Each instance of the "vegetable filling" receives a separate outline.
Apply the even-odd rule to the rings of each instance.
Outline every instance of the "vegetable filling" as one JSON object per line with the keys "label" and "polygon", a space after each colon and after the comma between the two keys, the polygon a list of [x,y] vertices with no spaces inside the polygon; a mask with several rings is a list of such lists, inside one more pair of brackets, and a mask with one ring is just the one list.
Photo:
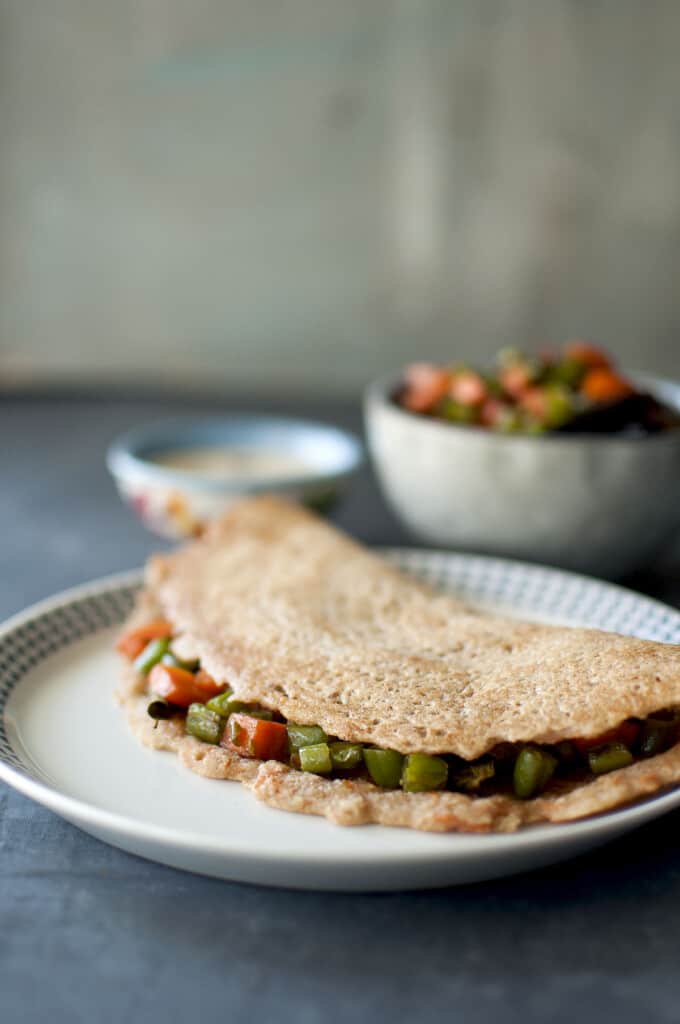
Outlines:
{"label": "vegetable filling", "polygon": [[527,800],[550,788],[551,792],[565,791],[594,778],[664,752],[678,741],[680,730],[680,709],[662,709],[643,720],[631,718],[596,738],[576,738],[551,745],[501,743],[477,761],[467,761],[455,755],[404,754],[369,744],[347,742],[328,735],[320,726],[288,722],[278,712],[239,700],[227,685],[216,682],[197,662],[188,662],[176,656],[172,648],[172,625],[162,619],[125,633],[118,641],[117,649],[147,681],[150,700],[146,711],[156,721],[184,715],[186,733],[202,741],[223,747],[244,757],[280,761],[298,770],[330,778],[364,778],[383,788],[419,793],[446,789],[473,795],[511,794]]}
{"label": "vegetable filling", "polygon": [[584,341],[571,341],[558,350],[532,356],[515,349],[504,349],[498,353],[496,370],[485,372],[464,364],[440,365],[418,362],[407,367],[393,396],[394,402],[410,412],[458,425],[479,427],[502,433],[539,435],[549,432],[624,434],[643,437],[680,426],[678,413],[651,395],[637,389],[633,382],[619,372],[607,352]]}

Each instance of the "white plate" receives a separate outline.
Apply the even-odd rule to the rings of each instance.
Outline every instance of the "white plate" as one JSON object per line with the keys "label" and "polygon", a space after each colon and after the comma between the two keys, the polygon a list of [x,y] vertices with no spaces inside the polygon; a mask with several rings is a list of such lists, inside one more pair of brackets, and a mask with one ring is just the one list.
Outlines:
{"label": "white plate", "polygon": [[[571,824],[535,827],[510,835],[437,835],[380,827],[338,828],[318,818],[280,812],[264,806],[238,784],[202,779],[182,767],[175,756],[144,749],[127,731],[124,719],[113,698],[119,664],[112,648],[117,626],[130,608],[140,573],[110,578],[61,594],[28,610],[0,627],[0,778],[98,838],[136,854],[180,868],[234,880],[309,889],[368,890],[428,887],[487,879],[556,862],[606,842],[680,805],[680,788],[622,810]],[[477,602],[544,621],[580,623],[674,643],[680,642],[680,612],[615,586],[553,570],[495,559],[403,549],[386,554],[401,567]]]}

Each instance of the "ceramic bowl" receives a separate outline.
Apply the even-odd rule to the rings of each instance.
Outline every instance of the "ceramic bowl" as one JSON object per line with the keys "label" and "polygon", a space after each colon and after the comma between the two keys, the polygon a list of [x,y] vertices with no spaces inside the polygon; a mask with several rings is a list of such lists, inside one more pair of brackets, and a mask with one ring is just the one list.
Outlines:
{"label": "ceramic bowl", "polygon": [[[537,561],[614,579],[648,564],[678,533],[680,526],[680,430],[639,438],[598,435],[503,435],[483,429],[450,424],[410,413],[391,400],[399,378],[395,375],[371,385],[365,397],[365,416],[369,448],[384,495],[398,516],[420,539],[436,545]],[[637,383],[680,412],[680,384],[668,380],[636,376]]]}
{"label": "ceramic bowl", "polygon": [[[176,419],[140,426],[117,438],[108,449],[107,464],[123,500],[130,505],[150,530],[166,538],[180,539],[199,534],[207,523],[218,516],[238,497],[266,492],[286,495],[324,511],[339,497],[364,458],[361,443],[349,433],[325,424],[287,418],[243,415],[203,419]],[[277,452],[290,455],[310,467],[303,475],[283,474],[219,478],[198,472],[170,468],[153,461],[166,452],[205,447],[242,452]]]}

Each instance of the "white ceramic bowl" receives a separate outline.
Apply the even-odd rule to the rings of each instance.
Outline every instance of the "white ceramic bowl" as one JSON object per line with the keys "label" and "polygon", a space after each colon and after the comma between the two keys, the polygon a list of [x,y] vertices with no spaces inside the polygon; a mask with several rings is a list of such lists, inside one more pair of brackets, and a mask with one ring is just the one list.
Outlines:
{"label": "white ceramic bowl", "polygon": [[[265,492],[283,494],[323,510],[341,494],[364,458],[361,443],[349,433],[325,424],[281,417],[233,415],[202,419],[181,418],[140,426],[117,438],[108,449],[107,464],[121,496],[152,531],[167,538],[179,539],[198,534],[210,520],[219,516],[237,497]],[[182,471],[159,464],[153,459],[166,452],[195,447],[287,453],[311,467],[304,475],[271,475],[217,478],[195,472]]]}
{"label": "white ceramic bowl", "polygon": [[[613,579],[643,566],[677,535],[680,527],[680,429],[640,439],[601,435],[559,435],[537,436],[503,435],[488,430],[450,424],[406,412],[391,400],[398,378],[394,376],[371,385],[365,397],[365,415],[369,447],[381,486],[390,505],[416,536],[432,544],[537,561]],[[656,378],[636,377],[637,383],[680,412],[680,384]]]}

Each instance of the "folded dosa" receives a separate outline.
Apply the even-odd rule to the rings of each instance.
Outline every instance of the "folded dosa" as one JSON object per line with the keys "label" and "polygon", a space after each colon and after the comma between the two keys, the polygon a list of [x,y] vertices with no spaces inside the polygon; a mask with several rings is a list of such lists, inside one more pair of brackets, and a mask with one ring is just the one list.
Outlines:
{"label": "folded dosa", "polygon": [[[200,539],[168,556],[158,556],[150,562],[145,599],[173,623],[182,651],[196,655],[212,677],[229,684],[239,698],[278,711],[288,720],[322,726],[330,736],[411,752],[454,754],[471,761],[505,742],[551,744],[568,738],[598,736],[631,716],[642,718],[659,709],[680,705],[680,647],[591,630],[554,627],[483,614],[408,577],[303,508],[272,497],[240,501]],[[679,747],[577,786],[569,792],[522,801],[503,795],[474,797],[452,792],[412,793],[381,791],[369,782],[323,779],[270,762],[245,768],[240,757],[179,734],[176,722],[163,723],[155,732],[131,703],[131,716],[148,741],[177,749],[192,768],[217,777],[241,777],[261,798],[278,807],[323,814],[343,823],[374,821],[423,828],[512,828],[526,821],[580,817],[653,791],[680,778]]]}

